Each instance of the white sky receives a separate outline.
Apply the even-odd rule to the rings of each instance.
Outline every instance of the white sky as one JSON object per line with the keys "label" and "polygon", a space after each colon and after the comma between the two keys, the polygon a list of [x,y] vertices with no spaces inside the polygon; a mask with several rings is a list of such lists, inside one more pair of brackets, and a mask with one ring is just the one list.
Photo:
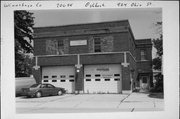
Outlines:
{"label": "white sky", "polygon": [[156,37],[157,33],[156,28],[155,30],[154,24],[158,21],[162,21],[162,13],[160,7],[159,9],[149,8],[128,8],[124,9],[99,9],[81,10],[83,9],[77,10],[79,9],[73,10],[42,10],[30,11],[34,13],[35,21],[35,27],[48,26],[57,26],[73,24],[89,23],[98,22],[108,21],[123,20],[128,19],[130,23],[133,33],[136,39],[151,38],[152,38]]}
{"label": "white sky", "polygon": [[[96,22],[111,21],[123,20],[128,19],[134,35],[135,39],[139,39],[154,38],[158,37],[157,29],[154,24],[159,21],[162,21],[162,10],[159,8],[131,8],[117,9],[113,8],[115,9],[91,9],[89,10],[85,9],[61,10],[42,10],[30,11],[34,13],[35,21],[35,27],[52,26],[57,26],[73,24],[90,23]],[[155,56],[155,52],[153,48],[153,57]]]}

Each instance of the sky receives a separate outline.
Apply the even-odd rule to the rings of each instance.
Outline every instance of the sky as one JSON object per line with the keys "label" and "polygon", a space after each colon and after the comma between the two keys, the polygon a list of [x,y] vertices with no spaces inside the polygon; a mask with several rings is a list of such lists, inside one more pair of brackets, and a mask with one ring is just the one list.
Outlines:
{"label": "sky", "polygon": [[[39,10],[29,11],[35,13],[32,15],[36,18],[34,20],[35,24],[34,27],[56,26],[75,24],[94,23],[106,21],[129,20],[130,25],[135,38],[136,39],[142,39],[151,38],[151,39],[159,37],[158,30],[157,32],[157,27],[155,27],[155,23],[161,21],[162,21],[162,9],[160,8],[124,8],[119,9],[116,8],[112,9],[93,9],[87,10],[87,9],[59,10]],[[152,54],[153,52],[153,57],[155,57],[155,49],[153,49]]]}
{"label": "sky", "polygon": [[162,21],[162,12],[160,8],[135,8],[117,9],[113,8],[115,9],[95,9],[85,10],[80,9],[70,10],[40,10],[32,11],[30,11],[34,13],[35,20],[34,18],[35,23],[35,27],[52,26],[58,26],[74,24],[89,23],[93,23],[107,21],[128,20],[129,20],[135,39],[153,38],[157,37],[157,29],[154,24],[158,21]]}

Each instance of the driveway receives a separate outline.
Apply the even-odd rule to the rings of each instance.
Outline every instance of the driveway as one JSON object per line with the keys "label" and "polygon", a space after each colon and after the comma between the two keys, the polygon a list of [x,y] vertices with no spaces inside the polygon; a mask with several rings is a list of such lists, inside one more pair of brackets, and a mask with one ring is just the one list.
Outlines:
{"label": "driveway", "polygon": [[149,94],[137,93],[134,93],[130,94],[80,94],[76,95],[72,94],[66,94],[62,96],[53,96],[49,97],[35,98],[17,97],[16,100],[16,112],[19,113],[72,113],[81,112],[79,113],[86,112],[86,113],[91,112],[95,113],[98,112],[120,112],[124,111],[128,112],[137,111],[159,111],[163,110],[164,105],[164,101],[162,98],[150,97],[149,98]]}

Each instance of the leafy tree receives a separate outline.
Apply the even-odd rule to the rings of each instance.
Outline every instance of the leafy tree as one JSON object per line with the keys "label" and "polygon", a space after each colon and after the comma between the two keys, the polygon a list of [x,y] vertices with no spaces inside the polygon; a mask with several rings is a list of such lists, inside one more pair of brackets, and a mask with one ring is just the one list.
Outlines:
{"label": "leafy tree", "polygon": [[[33,52],[33,48],[31,42],[32,44],[33,34],[33,30],[32,28],[34,24],[34,17],[31,16],[34,14],[27,11],[23,10],[19,10],[14,12],[14,21],[15,39],[15,76],[17,77],[22,76],[26,76],[27,74],[25,72],[25,68],[32,68],[27,65],[31,62],[25,62],[25,59],[29,57],[25,56]],[[25,64],[26,63],[28,64]]]}
{"label": "leafy tree", "polygon": [[162,38],[163,40],[162,35],[161,33],[160,38],[154,39],[153,42],[155,49],[156,47],[157,53],[156,51],[157,57],[153,59],[153,67],[156,71],[157,70],[161,71],[162,69],[162,61],[163,49]]}
{"label": "leafy tree", "polygon": [[[153,40],[153,44],[157,51],[157,53],[156,51],[157,57],[153,59],[153,67],[155,70],[162,71],[162,64],[163,48],[163,36],[161,31],[160,31],[160,37],[156,39]],[[155,77],[156,81],[155,87],[154,87],[153,91],[159,92],[163,92],[163,75],[162,73],[158,73]],[[162,22],[157,22],[156,25],[160,30],[162,29]]]}

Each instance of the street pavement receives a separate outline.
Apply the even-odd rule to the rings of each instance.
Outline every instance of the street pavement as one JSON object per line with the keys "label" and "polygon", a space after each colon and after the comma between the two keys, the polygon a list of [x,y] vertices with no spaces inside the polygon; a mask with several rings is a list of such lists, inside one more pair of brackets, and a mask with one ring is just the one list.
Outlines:
{"label": "street pavement", "polygon": [[[16,100],[16,112],[19,113],[85,113],[108,112],[124,112],[145,111],[163,111],[164,109],[164,100],[162,97],[154,96],[149,96],[149,94],[143,93],[132,93],[130,94],[77,94],[79,95],[71,94],[67,94],[60,96],[53,96],[49,97],[35,98],[17,97]],[[158,95],[160,94],[156,94],[154,95]]]}

